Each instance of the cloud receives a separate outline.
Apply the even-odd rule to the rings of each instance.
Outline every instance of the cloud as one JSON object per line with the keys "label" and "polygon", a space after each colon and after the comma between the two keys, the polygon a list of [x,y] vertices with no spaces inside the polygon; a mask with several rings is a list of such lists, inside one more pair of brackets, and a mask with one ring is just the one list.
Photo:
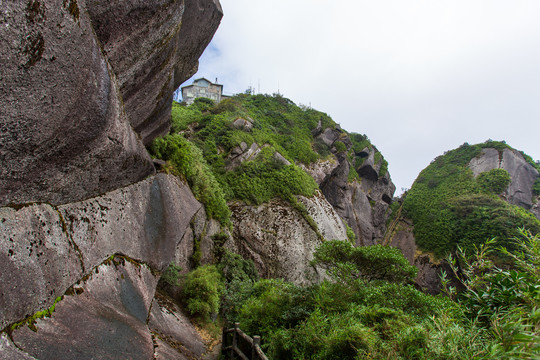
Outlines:
{"label": "cloud", "polygon": [[211,45],[202,57],[198,76],[218,78],[227,93],[244,92],[250,85],[264,93],[280,92],[298,104],[310,104],[317,109],[325,112],[349,131],[367,134],[388,160],[390,173],[398,189],[410,186],[417,175],[434,157],[465,142],[474,143],[492,139],[503,140],[539,160],[540,154],[540,33],[537,16],[540,12],[540,2],[533,0],[514,2],[503,0],[456,0],[452,1],[412,0],[347,1],[343,0],[221,0],[225,15]]}

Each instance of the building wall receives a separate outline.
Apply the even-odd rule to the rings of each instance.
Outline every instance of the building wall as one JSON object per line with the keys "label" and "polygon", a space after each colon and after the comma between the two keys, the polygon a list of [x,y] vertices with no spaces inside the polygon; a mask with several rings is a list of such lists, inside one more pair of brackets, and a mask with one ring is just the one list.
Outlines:
{"label": "building wall", "polygon": [[222,87],[218,85],[213,84],[203,79],[197,81],[192,85],[182,88],[182,95],[183,101],[188,104],[192,104],[196,98],[201,97],[205,97],[213,100],[217,103],[221,102],[221,97]]}

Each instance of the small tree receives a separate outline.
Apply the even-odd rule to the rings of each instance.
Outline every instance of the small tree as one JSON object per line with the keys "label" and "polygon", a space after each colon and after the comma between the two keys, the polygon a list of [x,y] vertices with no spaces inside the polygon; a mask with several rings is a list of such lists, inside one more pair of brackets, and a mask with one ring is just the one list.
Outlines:
{"label": "small tree", "polygon": [[188,311],[193,315],[198,316],[203,322],[207,322],[218,314],[221,296],[224,291],[224,286],[221,274],[214,265],[204,265],[189,273],[186,277],[183,290],[186,298],[186,303]]}

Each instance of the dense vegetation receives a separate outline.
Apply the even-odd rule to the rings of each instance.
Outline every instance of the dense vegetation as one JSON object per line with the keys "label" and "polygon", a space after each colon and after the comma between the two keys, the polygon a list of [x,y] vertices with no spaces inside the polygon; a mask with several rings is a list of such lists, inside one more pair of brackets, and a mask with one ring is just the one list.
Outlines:
{"label": "dense vegetation", "polygon": [[470,258],[461,251],[452,262],[462,291],[458,292],[446,283],[446,295],[428,296],[411,285],[416,272],[398,250],[378,245],[370,247],[354,248],[345,241],[326,241],[315,253],[314,263],[327,269],[330,279],[319,284],[302,287],[276,279],[258,280],[252,263],[234,254],[228,253],[220,265],[202,267],[189,274],[184,281],[198,284],[196,293],[186,287],[186,304],[197,304],[195,313],[200,321],[209,321],[208,315],[216,311],[215,298],[222,293],[221,314],[229,323],[238,321],[245,332],[262,337],[264,350],[271,359],[535,359],[540,355],[540,238],[522,230],[518,244],[521,251],[516,255],[506,252],[513,263],[513,270],[496,268],[486,257],[492,249],[492,243],[482,247]]}
{"label": "dense vegetation", "polygon": [[[525,227],[535,233],[540,232],[540,223],[530,212],[501,200],[498,195],[504,192],[510,181],[509,173],[502,169],[497,169],[481,174],[475,179],[472,172],[467,166],[471,159],[481,154],[482,148],[495,148],[500,151],[509,146],[504,143],[491,141],[473,146],[466,144],[437,158],[427,167],[420,174],[406,196],[403,207],[407,216],[413,220],[416,243],[423,249],[432,252],[439,257],[444,257],[459,246],[468,252],[488,240],[496,237],[501,245],[513,249],[513,244],[506,241],[518,235],[516,228]],[[529,157],[525,156],[528,162],[538,167]]]}
{"label": "dense vegetation", "polygon": [[[320,125],[320,129],[336,129],[336,125],[328,115],[310,108],[298,106],[282,96],[254,95],[240,94],[214,105],[210,99],[199,98],[190,106],[174,103],[172,111],[172,126],[170,135],[155,140],[150,149],[153,156],[168,161],[169,165],[165,170],[186,177],[195,195],[204,205],[209,216],[218,220],[224,225],[228,225],[230,214],[226,202],[235,199],[257,205],[278,197],[291,202],[297,206],[293,195],[312,196],[318,187],[314,180],[297,165],[308,164],[333,157],[332,153],[346,152],[351,165],[350,181],[360,179],[357,171],[367,155],[361,152],[366,148],[375,150],[376,161],[380,166],[380,176],[384,176],[387,171],[387,163],[365,135],[347,133],[340,129],[344,141],[338,140],[330,147],[311,133]],[[231,165],[232,155],[250,148],[254,143],[258,153],[240,164]],[[233,124],[238,120],[248,127]]]}
{"label": "dense vegetation", "polygon": [[[498,169],[483,173],[475,179],[466,164],[485,147],[506,148],[504,143],[491,142],[473,146],[465,145],[438,158],[421,173],[405,200],[404,210],[415,221],[415,236],[420,246],[442,257],[453,251],[458,255],[450,259],[455,278],[454,283],[444,282],[445,293],[434,297],[420,291],[412,284],[418,270],[410,265],[399,250],[381,245],[355,248],[347,241],[325,241],[314,254],[313,265],[328,271],[328,280],[304,288],[278,279],[259,279],[253,262],[222,249],[217,264],[201,266],[183,277],[178,276],[180,269],[172,264],[163,275],[163,281],[172,286],[181,286],[183,307],[202,325],[240,322],[243,330],[252,335],[261,335],[265,352],[273,359],[533,359],[540,358],[540,258],[540,223],[525,210],[508,204],[498,197],[508,186],[510,178],[506,171]],[[350,181],[360,180],[359,173],[367,156],[366,148],[375,150],[375,163],[380,165],[378,176],[385,176],[387,163],[365,135],[346,133],[330,147],[312,135],[316,127],[335,129],[337,125],[325,114],[297,106],[281,96],[238,95],[217,105],[206,99],[198,99],[191,107],[174,103],[172,133],[155,141],[151,147],[153,155],[168,162],[164,170],[185,177],[197,198],[204,204],[208,214],[225,225],[230,225],[227,201],[237,199],[250,204],[259,204],[280,196],[305,213],[293,195],[311,196],[318,186],[297,164],[307,164],[337,155],[346,156],[351,165]],[[256,143],[261,151],[249,160],[231,167],[230,158],[236,148],[249,148]],[[504,268],[497,268],[488,257],[495,250],[505,258]],[[243,119],[253,126],[249,129],[233,125],[237,119]],[[485,241],[496,236],[505,248],[494,248],[494,241]],[[348,228],[348,237],[354,244],[354,233]],[[533,232],[519,230],[517,226],[525,226]],[[540,194],[540,183],[536,183],[535,191]]]}

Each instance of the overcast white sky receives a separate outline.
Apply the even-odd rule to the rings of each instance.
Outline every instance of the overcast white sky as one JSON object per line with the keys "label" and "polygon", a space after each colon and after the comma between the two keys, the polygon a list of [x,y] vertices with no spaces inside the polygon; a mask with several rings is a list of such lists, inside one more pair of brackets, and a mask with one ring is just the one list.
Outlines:
{"label": "overcast white sky", "polygon": [[399,193],[402,187],[409,188],[416,177],[435,157],[466,142],[477,143],[488,139],[505,140],[512,146],[529,154],[537,161],[540,157],[540,0],[235,0],[221,0],[225,16],[212,42],[203,55],[197,75],[223,84],[225,93],[232,94],[245,91],[250,85],[264,93],[279,92],[297,104],[304,104],[327,113],[347,131],[366,134],[388,160],[390,173]]}

